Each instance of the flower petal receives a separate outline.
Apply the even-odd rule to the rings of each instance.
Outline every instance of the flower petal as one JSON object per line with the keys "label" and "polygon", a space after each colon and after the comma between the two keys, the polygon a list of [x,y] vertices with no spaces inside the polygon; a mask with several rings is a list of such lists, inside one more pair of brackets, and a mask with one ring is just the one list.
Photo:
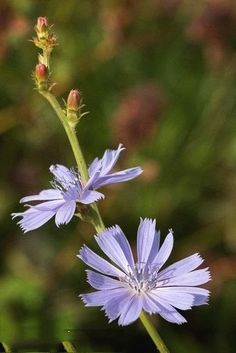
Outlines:
{"label": "flower petal", "polygon": [[64,199],[60,200],[55,200],[43,202],[33,206],[30,206],[30,208],[32,208],[36,209],[40,211],[52,211],[56,212],[59,208],[60,207],[65,203]]}
{"label": "flower petal", "polygon": [[85,187],[88,189],[89,188],[95,189],[99,188],[102,184],[100,184],[100,182],[101,178],[106,176],[106,175],[113,167],[119,157],[121,151],[124,149],[120,143],[117,150],[106,150],[104,153],[103,157],[100,159],[97,158],[94,160],[89,168],[89,175],[90,177]]}
{"label": "flower petal", "polygon": [[130,180],[142,173],[142,169],[139,167],[131,168],[121,171],[110,174],[108,174],[116,163],[122,150],[125,148],[120,144],[116,150],[106,150],[102,158],[100,159],[96,158],[92,163],[89,168],[89,175],[90,177],[84,189],[97,189],[103,186],[110,184],[122,182]]}
{"label": "flower petal", "polygon": [[138,263],[146,265],[151,251],[155,235],[155,230],[156,222],[155,220],[147,219],[141,219],[137,233],[137,249]]}
{"label": "flower petal", "polygon": [[78,201],[84,204],[90,204],[99,200],[100,199],[104,198],[104,195],[101,193],[96,191],[90,190],[85,190],[82,194]]}
{"label": "flower petal", "polygon": [[178,276],[191,271],[198,267],[204,261],[198,253],[192,255],[174,263],[163,270],[158,274],[158,280],[163,280]]}
{"label": "flower petal", "polygon": [[97,158],[95,158],[91,164],[88,169],[89,176],[91,177],[100,169],[101,165],[101,163],[99,159]]}
{"label": "flower petal", "polygon": [[114,227],[110,227],[112,228],[108,228],[103,232],[99,233],[95,238],[99,246],[106,255],[118,266],[126,273],[128,274],[130,271],[130,265],[122,249],[119,244],[115,238],[111,236],[111,232],[112,233],[116,232],[119,227],[118,228]]}
{"label": "flower petal", "polygon": [[68,224],[72,218],[75,212],[76,206],[76,202],[74,201],[67,201],[60,207],[56,213],[55,222],[58,227],[59,227],[60,224]]}
{"label": "flower petal", "polygon": [[14,213],[12,214],[13,218],[18,217],[22,217],[22,219],[16,224],[19,224],[24,233],[31,231],[40,227],[48,221],[55,215],[55,211],[50,210],[44,211],[39,210],[33,207],[31,207],[31,208],[24,212],[20,213]]}
{"label": "flower petal", "polygon": [[179,287],[165,287],[170,291],[171,291],[175,292],[176,290],[181,293],[188,293],[192,295],[193,295],[193,302],[192,306],[196,306],[203,305],[208,303],[209,295],[210,294],[209,290],[203,288],[195,287],[186,287],[188,286],[181,287],[177,286]]}
{"label": "flower petal", "polygon": [[97,273],[91,270],[86,270],[87,274],[87,280],[90,285],[94,288],[98,290],[102,290],[113,289],[123,287],[126,285],[120,281],[99,273]]}
{"label": "flower petal", "polygon": [[117,277],[123,278],[125,274],[116,267],[111,264],[107,261],[95,253],[85,245],[81,248],[79,255],[77,255],[78,257],[88,265],[94,269],[104,274]]}
{"label": "flower petal", "polygon": [[107,149],[104,154],[100,161],[101,161],[102,169],[102,175],[104,175],[108,173],[113,167],[116,163],[122,150],[124,150],[125,149],[122,144],[119,144],[117,150],[111,150]]}
{"label": "flower petal", "polygon": [[149,268],[150,266],[153,262],[153,261],[157,254],[159,250],[160,244],[160,231],[155,231],[155,233],[152,246],[150,252],[150,254],[147,261]]}
{"label": "flower petal", "polygon": [[169,257],[171,253],[173,246],[173,235],[171,230],[166,237],[156,256],[153,261],[153,265],[152,267],[158,271],[159,271],[161,267],[162,267]]}
{"label": "flower petal", "polygon": [[84,294],[79,295],[79,296],[85,304],[87,306],[102,306],[106,304],[110,299],[115,297],[115,296],[120,294],[123,289],[124,288],[116,288],[118,289],[103,290],[90,293]]}
{"label": "flower petal", "polygon": [[192,305],[193,307],[194,297],[190,293],[186,293],[178,290],[178,287],[175,287],[174,290],[169,290],[169,288],[158,288],[151,291],[152,296],[155,296],[156,300],[162,299],[165,302],[177,308],[177,309],[186,310],[191,309]]}
{"label": "flower petal", "polygon": [[105,311],[106,315],[109,319],[109,323],[118,318],[121,314],[126,303],[129,302],[132,296],[132,292],[127,289],[123,288],[121,291],[114,296],[105,304],[103,308]]}
{"label": "flower petal", "polygon": [[197,270],[174,277],[168,279],[161,280],[157,282],[157,286],[171,286],[175,285],[180,286],[194,286],[203,284],[209,281],[210,279],[210,274],[207,267],[203,269]]}
{"label": "flower petal", "polygon": [[113,236],[116,240],[123,252],[132,270],[134,270],[135,264],[134,265],[134,260],[130,245],[125,235],[121,229],[118,225],[114,226],[115,227],[110,228],[110,236]]}
{"label": "flower petal", "polygon": [[133,179],[140,175],[143,171],[140,167],[134,167],[128,169],[110,174],[105,175],[98,178],[97,179],[93,184],[93,188],[96,189],[106,185],[118,183],[128,181]]}
{"label": "flower petal", "polygon": [[155,296],[150,293],[147,294],[149,295],[144,296],[144,309],[147,308],[146,301],[148,304],[148,308],[153,307],[153,313],[157,313],[161,316],[166,320],[173,323],[180,324],[187,322],[185,318],[172,306],[164,301],[160,298],[157,299]]}
{"label": "flower petal", "polygon": [[42,191],[37,195],[28,196],[24,197],[20,200],[20,203],[23,203],[31,201],[39,201],[50,200],[54,200],[63,199],[63,196],[60,190],[52,189],[48,189]]}
{"label": "flower petal", "polygon": [[126,305],[123,305],[120,317],[119,316],[118,324],[123,326],[128,325],[135,321],[140,315],[142,310],[143,303],[142,296],[134,294],[125,304]]}
{"label": "flower petal", "polygon": [[58,164],[54,164],[56,165],[51,165],[49,169],[50,171],[61,184],[64,187],[68,187],[68,185],[74,185],[75,181],[76,182],[74,173],[72,173],[72,171],[66,167],[62,165]]}

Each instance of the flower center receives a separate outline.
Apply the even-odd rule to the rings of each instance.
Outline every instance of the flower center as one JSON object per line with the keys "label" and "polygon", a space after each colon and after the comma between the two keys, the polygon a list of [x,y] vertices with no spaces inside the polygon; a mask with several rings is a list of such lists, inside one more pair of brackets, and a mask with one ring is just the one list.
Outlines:
{"label": "flower center", "polygon": [[123,278],[121,280],[129,285],[129,286],[140,294],[143,292],[146,292],[151,290],[156,287],[158,270],[156,268],[152,268],[144,263],[136,263],[134,270],[133,270],[129,268],[128,271],[128,275],[127,275]]}
{"label": "flower center", "polygon": [[61,173],[60,175],[55,176],[51,184],[53,188],[59,190],[63,192],[73,189],[79,186],[79,190],[81,187],[81,179],[80,175],[75,169],[71,168],[69,172],[65,173]]}

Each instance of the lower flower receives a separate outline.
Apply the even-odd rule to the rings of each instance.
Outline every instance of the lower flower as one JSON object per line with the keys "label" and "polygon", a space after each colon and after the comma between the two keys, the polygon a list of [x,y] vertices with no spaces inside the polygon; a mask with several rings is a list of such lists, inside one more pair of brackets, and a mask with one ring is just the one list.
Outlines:
{"label": "lower flower", "polygon": [[135,263],[129,243],[119,226],[108,228],[103,232],[98,234],[95,238],[99,246],[105,254],[113,263],[109,262],[96,254],[85,245],[81,249],[78,257],[97,272],[87,270],[87,281],[97,291],[80,296],[86,306],[100,306],[104,311],[110,322],[118,318],[118,325],[128,325],[135,321],[140,315],[142,310],[152,314],[159,314],[167,321],[178,324],[186,323],[186,319],[175,309],[187,310],[195,306],[207,304],[209,295],[209,290],[197,287],[211,280],[208,268],[195,270],[203,261],[200,255],[196,253],[173,264],[163,269],[162,268],[169,257],[173,247],[173,234],[171,230],[160,247],[160,233],[155,230],[156,220],[141,219],[137,234],[137,262]]}

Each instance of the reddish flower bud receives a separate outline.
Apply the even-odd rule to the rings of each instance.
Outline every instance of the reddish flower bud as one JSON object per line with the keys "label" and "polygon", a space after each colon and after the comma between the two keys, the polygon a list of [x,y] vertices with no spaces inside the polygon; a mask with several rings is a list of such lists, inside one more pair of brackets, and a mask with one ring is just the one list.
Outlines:
{"label": "reddish flower bud", "polygon": [[39,63],[41,64],[37,64],[35,68],[35,78],[36,82],[35,82],[37,87],[42,90],[46,90],[48,85],[48,71],[47,67],[43,64]]}
{"label": "reddish flower bud", "polygon": [[37,22],[36,28],[38,32],[45,32],[46,28],[47,30],[48,25],[48,21],[46,17],[38,17]]}
{"label": "reddish flower bud", "polygon": [[40,81],[44,80],[44,81],[46,80],[48,75],[48,71],[47,67],[43,64],[37,64],[35,70],[36,78]]}
{"label": "reddish flower bud", "polygon": [[68,96],[67,103],[67,110],[70,111],[77,111],[79,109],[81,97],[80,92],[77,90],[71,90]]}

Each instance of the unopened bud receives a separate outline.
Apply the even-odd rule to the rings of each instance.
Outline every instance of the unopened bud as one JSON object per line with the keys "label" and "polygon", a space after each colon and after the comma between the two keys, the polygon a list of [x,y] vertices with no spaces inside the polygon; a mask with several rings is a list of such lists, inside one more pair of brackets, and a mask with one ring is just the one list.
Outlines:
{"label": "unopened bud", "polygon": [[48,21],[46,17],[37,17],[37,22],[34,28],[36,32],[37,36],[33,38],[33,41],[36,46],[40,48],[44,51],[47,51],[47,55],[49,55],[53,49],[57,44],[57,39],[55,35],[51,32],[51,27],[53,27],[48,24]]}
{"label": "unopened bud", "polygon": [[46,17],[38,17],[37,20],[37,29],[40,30],[45,29],[43,28],[48,27],[48,21]]}
{"label": "unopened bud", "polygon": [[47,67],[43,64],[39,63],[41,64],[37,64],[35,68],[35,72],[36,86],[39,88],[37,89],[46,90],[48,87],[48,71]]}
{"label": "unopened bud", "polygon": [[67,106],[66,104],[67,112],[67,118],[69,123],[72,128],[76,128],[75,127],[79,121],[80,117],[80,106],[81,96],[79,91],[77,90],[71,90],[68,96],[67,101]]}
{"label": "unopened bud", "polygon": [[35,29],[38,35],[39,39],[45,36],[46,34],[47,36],[48,30],[48,21],[46,17],[38,17],[37,22]]}
{"label": "unopened bud", "polygon": [[81,97],[80,92],[77,90],[71,90],[68,96],[67,103],[67,111],[75,111],[75,112],[79,110],[80,103]]}

